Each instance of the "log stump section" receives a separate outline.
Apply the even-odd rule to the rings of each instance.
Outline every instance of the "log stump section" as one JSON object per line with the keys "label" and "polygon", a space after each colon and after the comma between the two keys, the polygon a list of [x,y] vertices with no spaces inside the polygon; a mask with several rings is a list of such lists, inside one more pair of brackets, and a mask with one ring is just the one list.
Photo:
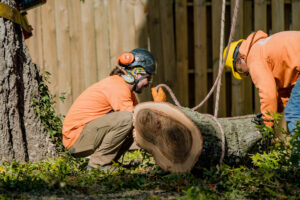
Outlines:
{"label": "log stump section", "polygon": [[[145,102],[137,105],[134,111],[134,135],[137,145],[152,154],[157,163],[163,170],[167,170],[174,173],[182,173],[189,172],[196,163],[202,166],[208,166],[217,165],[221,156],[222,151],[221,144],[221,133],[215,121],[208,116],[184,107],[178,107],[168,103]],[[226,147],[224,162],[228,164],[240,164],[246,159],[257,143],[263,138],[252,121],[254,114],[248,116],[244,116],[232,118],[224,118],[218,119],[225,133]]]}

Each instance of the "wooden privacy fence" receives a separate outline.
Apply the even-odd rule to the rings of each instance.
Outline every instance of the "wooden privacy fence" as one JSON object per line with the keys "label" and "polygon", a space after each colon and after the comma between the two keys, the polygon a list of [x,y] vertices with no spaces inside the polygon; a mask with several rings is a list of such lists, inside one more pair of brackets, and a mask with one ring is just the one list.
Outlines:
{"label": "wooden privacy fence", "polygon": [[[64,92],[66,99],[64,103],[58,101],[57,108],[60,113],[65,114],[78,95],[90,85],[106,77],[115,66],[116,59],[120,53],[139,47],[152,51],[158,62],[157,74],[154,80],[154,84],[165,83],[172,88],[182,105],[192,107],[199,103],[206,95],[211,87],[218,73],[218,67],[222,0],[87,0],[83,3],[78,0],[48,0],[47,4],[29,12],[29,20],[34,29],[34,36],[27,41],[33,60],[41,67],[42,71],[48,71],[52,74],[50,88],[52,92],[58,96]],[[284,30],[300,30],[300,0],[240,0],[240,7],[234,40],[247,37],[252,31],[261,30],[271,34]],[[219,116],[241,115],[255,112],[259,110],[259,102],[257,93],[249,77],[241,82],[233,79],[229,70],[223,74],[222,80]],[[235,0],[226,1],[225,40],[226,45],[229,35],[230,23]],[[199,111],[207,113],[213,113],[214,101],[212,97]],[[139,95],[140,101],[151,100],[149,88],[143,95]]]}
{"label": "wooden privacy fence", "polygon": [[[151,50],[156,58],[159,66],[157,71],[158,75],[155,78],[155,82],[165,82],[172,87],[175,80],[176,71],[175,62],[175,57],[172,1],[146,0],[87,0],[83,3],[78,0],[48,0],[46,4],[29,12],[29,20],[34,28],[34,36],[27,42],[33,59],[44,71],[48,71],[52,74],[50,88],[52,92],[58,95],[64,92],[66,99],[64,103],[59,102],[57,106],[59,112],[65,114],[72,103],[76,98],[85,88],[109,75],[109,73],[116,65],[116,59],[123,52],[139,47]],[[144,100],[151,99],[149,90],[140,99]],[[169,71],[165,75],[164,71]]]}

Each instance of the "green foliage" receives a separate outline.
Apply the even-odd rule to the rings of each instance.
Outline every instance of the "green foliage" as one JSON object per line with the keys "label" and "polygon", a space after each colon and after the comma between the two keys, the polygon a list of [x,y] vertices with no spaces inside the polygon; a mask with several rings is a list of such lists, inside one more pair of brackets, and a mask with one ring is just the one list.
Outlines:
{"label": "green foliage", "polygon": [[258,153],[251,157],[252,159],[253,164],[259,167],[259,168],[266,169],[276,169],[280,167],[281,153],[277,151],[272,151],[274,152],[268,153],[264,152],[261,154]]}
{"label": "green foliage", "polygon": [[126,154],[123,159],[123,167],[119,166],[117,170],[107,173],[96,169],[90,170],[86,170],[87,163],[87,159],[76,159],[70,156],[66,155],[54,159],[50,159],[36,163],[32,163],[4,162],[0,164],[0,193],[9,194],[13,191],[21,194],[25,192],[40,193],[75,194],[80,194],[84,193],[100,195],[104,194],[120,192],[136,189],[156,189],[158,182],[164,187],[169,182],[169,178],[166,178],[166,182],[158,181],[157,178],[157,173],[160,171],[154,163],[153,158],[148,154],[143,151],[134,151],[136,152]]}
{"label": "green foliage", "polygon": [[[57,115],[55,111],[55,95],[52,95],[49,90],[47,84],[50,84],[49,79],[51,74],[49,72],[45,72],[45,74],[42,78],[42,80],[39,85],[39,93],[40,97],[34,97],[31,103],[31,105],[34,109],[41,120],[45,129],[46,129],[53,143],[57,145],[57,150],[60,152],[64,151],[64,148],[62,144],[62,117],[61,115]],[[59,99],[63,101],[65,99],[64,96],[59,97]]]}
{"label": "green foliage", "polygon": [[[74,198],[83,194],[86,198],[101,199],[114,199],[123,197],[126,192],[132,191],[125,199],[130,199],[141,198],[139,194],[151,191],[147,193],[147,199],[164,199],[172,197],[187,199],[295,199],[299,199],[300,191],[300,184],[298,178],[300,175],[300,170],[292,166],[284,168],[273,169],[255,168],[249,168],[242,166],[235,168],[224,165],[219,168],[212,168],[206,169],[196,168],[190,173],[178,175],[166,173],[160,170],[155,164],[152,156],[142,150],[126,153],[124,157],[119,160],[122,164],[115,163],[118,167],[115,171],[109,172],[104,172],[98,169],[86,170],[88,159],[76,159],[70,156],[62,156],[55,159],[50,159],[37,163],[32,163],[4,162],[0,164],[0,193],[8,197],[15,199],[26,199],[41,196],[55,195],[59,196],[63,195]],[[145,195],[142,199],[146,199]]]}
{"label": "green foliage", "polygon": [[[297,127],[293,136],[278,125],[282,116],[279,114],[273,115],[275,120],[273,128],[262,125],[258,126],[259,129],[263,136],[263,138],[259,146],[260,153],[251,156],[251,159],[254,166],[252,167],[241,166],[236,168],[224,165],[219,169],[212,168],[208,169],[203,169],[203,174],[201,177],[203,181],[191,187],[184,191],[185,195],[184,199],[300,199],[300,171],[299,167],[300,127],[300,122],[297,123]],[[282,135],[281,139],[277,138],[278,135]]]}
{"label": "green foliage", "polygon": [[214,168],[208,169],[203,169],[203,175],[199,178],[204,180],[203,181],[199,181],[198,184],[191,187],[184,191],[185,195],[184,199],[288,199],[298,199],[300,196],[300,187],[299,182],[296,177],[300,176],[299,169],[293,168],[273,170],[273,169],[266,170],[259,168],[258,169],[241,166],[237,168],[234,168],[224,165],[219,169]]}
{"label": "green foliage", "polygon": [[258,126],[259,129],[263,136],[263,139],[261,143],[261,153],[258,153],[251,157],[254,165],[263,168],[270,168],[272,169],[284,167],[292,165],[296,166],[300,166],[300,159],[299,155],[300,145],[300,122],[297,123],[296,131],[294,130],[295,134],[293,135],[286,131],[279,125],[282,115],[277,113],[276,115],[273,115],[274,121],[274,126],[273,128],[262,125]]}

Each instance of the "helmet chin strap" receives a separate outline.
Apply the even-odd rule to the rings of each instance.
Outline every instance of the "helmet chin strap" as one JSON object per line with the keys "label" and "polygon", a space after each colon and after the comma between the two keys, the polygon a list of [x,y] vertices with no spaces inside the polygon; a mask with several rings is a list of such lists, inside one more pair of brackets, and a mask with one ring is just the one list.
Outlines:
{"label": "helmet chin strap", "polygon": [[141,77],[138,79],[134,79],[134,84],[132,90],[133,91],[137,92],[136,89],[139,82],[144,79],[149,77],[149,76],[147,73],[146,75]]}

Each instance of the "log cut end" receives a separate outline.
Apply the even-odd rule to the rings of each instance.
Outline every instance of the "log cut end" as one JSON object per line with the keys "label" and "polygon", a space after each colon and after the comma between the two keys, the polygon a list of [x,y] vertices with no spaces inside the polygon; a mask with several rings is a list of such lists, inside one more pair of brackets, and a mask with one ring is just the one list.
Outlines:
{"label": "log cut end", "polygon": [[152,154],[156,162],[162,169],[175,173],[182,173],[189,172],[195,164],[200,156],[203,145],[202,135],[198,127],[179,109],[171,104],[167,103],[148,102],[146,103],[142,103],[136,106],[134,110],[134,126],[135,128],[134,135],[137,145]]}

